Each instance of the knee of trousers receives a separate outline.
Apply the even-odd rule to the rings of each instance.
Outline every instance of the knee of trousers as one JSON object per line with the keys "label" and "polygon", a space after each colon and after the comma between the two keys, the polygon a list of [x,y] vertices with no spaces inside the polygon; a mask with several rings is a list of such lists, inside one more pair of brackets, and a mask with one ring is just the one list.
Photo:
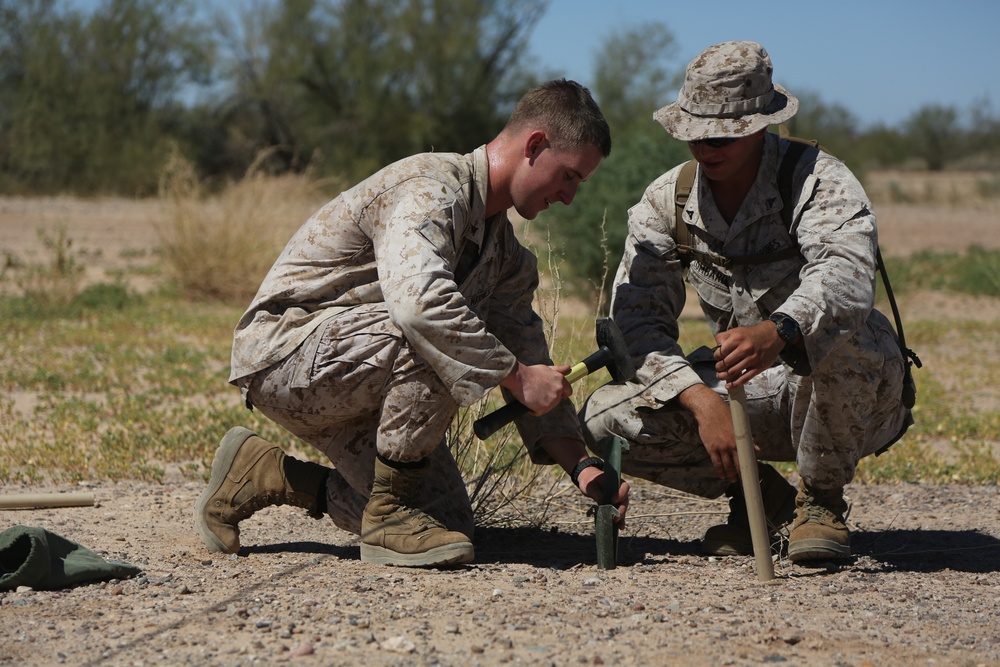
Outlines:
{"label": "knee of trousers", "polygon": [[610,435],[622,435],[620,428],[620,419],[623,408],[617,407],[619,397],[613,386],[607,385],[597,389],[585,402],[579,413],[579,417],[585,441],[590,449],[594,450],[597,442]]}

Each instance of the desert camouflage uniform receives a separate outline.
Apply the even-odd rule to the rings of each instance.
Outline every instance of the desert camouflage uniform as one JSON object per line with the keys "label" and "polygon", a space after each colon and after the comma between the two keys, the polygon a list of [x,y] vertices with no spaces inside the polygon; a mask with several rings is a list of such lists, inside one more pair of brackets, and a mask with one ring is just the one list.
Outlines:
{"label": "desert camouflage uniform", "polygon": [[[396,162],[329,202],[298,230],[273,266],[236,329],[230,381],[241,388],[248,407],[254,407],[297,436],[322,450],[336,467],[328,482],[328,509],[336,524],[357,534],[372,484],[375,452],[393,460],[413,462],[429,455],[431,468],[425,478],[437,480],[435,488],[425,488],[427,510],[451,529],[472,534],[470,501],[456,465],[443,441],[447,429],[459,408],[480,400],[512,371],[516,362],[551,364],[541,321],[530,305],[538,281],[536,258],[519,243],[505,212],[485,219],[488,166],[485,146],[469,154],[421,154]],[[568,400],[541,418],[527,416],[516,423],[534,462],[553,463],[540,447],[547,437],[582,436],[573,406]]]}
{"label": "desert camouflage uniform", "polygon": [[[794,240],[780,217],[782,202],[777,185],[777,167],[789,143],[769,133],[756,181],[731,225],[722,219],[700,170],[683,214],[697,249],[731,257],[771,253],[797,245],[802,255],[764,264],[724,267],[693,261],[687,277],[714,332],[759,323],[776,311],[791,316],[800,325],[804,353],[783,355],[782,362],[754,378],[746,387],[752,432],[762,460],[797,461],[799,474],[815,489],[841,488],[853,478],[857,461],[896,440],[913,420],[901,401],[904,363],[890,323],[874,308],[877,233],[875,217],[861,185],[840,161],[825,153],[806,154],[793,174]],[[640,367],[634,382],[602,387],[592,395],[581,414],[589,443],[617,433],[632,443],[623,460],[624,472],[706,497],[717,497],[725,489],[700,441],[695,419],[673,399],[695,383],[705,383],[725,397],[724,387],[716,379],[711,351],[704,347],[686,358],[678,343],[678,320],[685,301],[685,284],[673,234],[677,167],[653,182],[629,213],[629,233],[614,289],[612,313]]]}

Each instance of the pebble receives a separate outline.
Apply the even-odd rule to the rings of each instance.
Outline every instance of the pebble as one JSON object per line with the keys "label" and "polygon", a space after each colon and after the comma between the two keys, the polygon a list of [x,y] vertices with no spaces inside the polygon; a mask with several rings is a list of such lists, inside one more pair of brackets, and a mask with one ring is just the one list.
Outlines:
{"label": "pebble", "polygon": [[388,639],[381,643],[381,649],[392,652],[408,654],[416,652],[416,645],[411,641],[401,636],[396,636]]}
{"label": "pebble", "polygon": [[314,654],[315,650],[313,644],[301,644],[292,648],[290,652],[290,656],[299,657],[306,656]]}

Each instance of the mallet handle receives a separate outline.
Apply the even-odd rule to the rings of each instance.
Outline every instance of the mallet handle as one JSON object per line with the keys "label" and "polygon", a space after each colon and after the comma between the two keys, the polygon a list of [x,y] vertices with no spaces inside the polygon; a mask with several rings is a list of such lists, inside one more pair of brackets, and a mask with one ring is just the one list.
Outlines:
{"label": "mallet handle", "polygon": [[[517,401],[512,401],[497,410],[482,417],[474,422],[473,429],[478,438],[485,440],[505,425],[530,412],[528,408]],[[573,366],[565,377],[571,384],[605,366],[608,362],[610,354],[608,350],[602,347],[582,361]]]}
{"label": "mallet handle", "polygon": [[15,509],[61,507],[77,507],[94,505],[94,494],[85,492],[76,493],[44,493],[0,495],[0,509]]}
{"label": "mallet handle", "polygon": [[482,417],[474,422],[473,427],[475,433],[479,439],[484,440],[488,438],[505,425],[530,412],[529,408],[516,400],[513,400],[502,407]]}
{"label": "mallet handle", "polygon": [[568,382],[573,383],[589,374],[594,372],[606,366],[610,359],[610,352],[606,347],[602,347],[582,361],[574,365],[566,376]]}

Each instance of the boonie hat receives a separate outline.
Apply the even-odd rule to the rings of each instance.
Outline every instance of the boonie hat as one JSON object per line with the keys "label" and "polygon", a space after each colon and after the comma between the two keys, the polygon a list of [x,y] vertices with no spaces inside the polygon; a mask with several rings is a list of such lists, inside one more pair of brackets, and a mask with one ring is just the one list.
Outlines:
{"label": "boonie hat", "polygon": [[716,137],[741,137],[750,135],[768,126],[786,121],[796,114],[799,106],[798,100],[782,87],[772,83],[773,65],[765,49],[758,43],[747,41],[730,41],[708,47],[688,65],[683,86],[678,95],[677,101],[656,111],[653,116],[671,136],[683,142]]}

